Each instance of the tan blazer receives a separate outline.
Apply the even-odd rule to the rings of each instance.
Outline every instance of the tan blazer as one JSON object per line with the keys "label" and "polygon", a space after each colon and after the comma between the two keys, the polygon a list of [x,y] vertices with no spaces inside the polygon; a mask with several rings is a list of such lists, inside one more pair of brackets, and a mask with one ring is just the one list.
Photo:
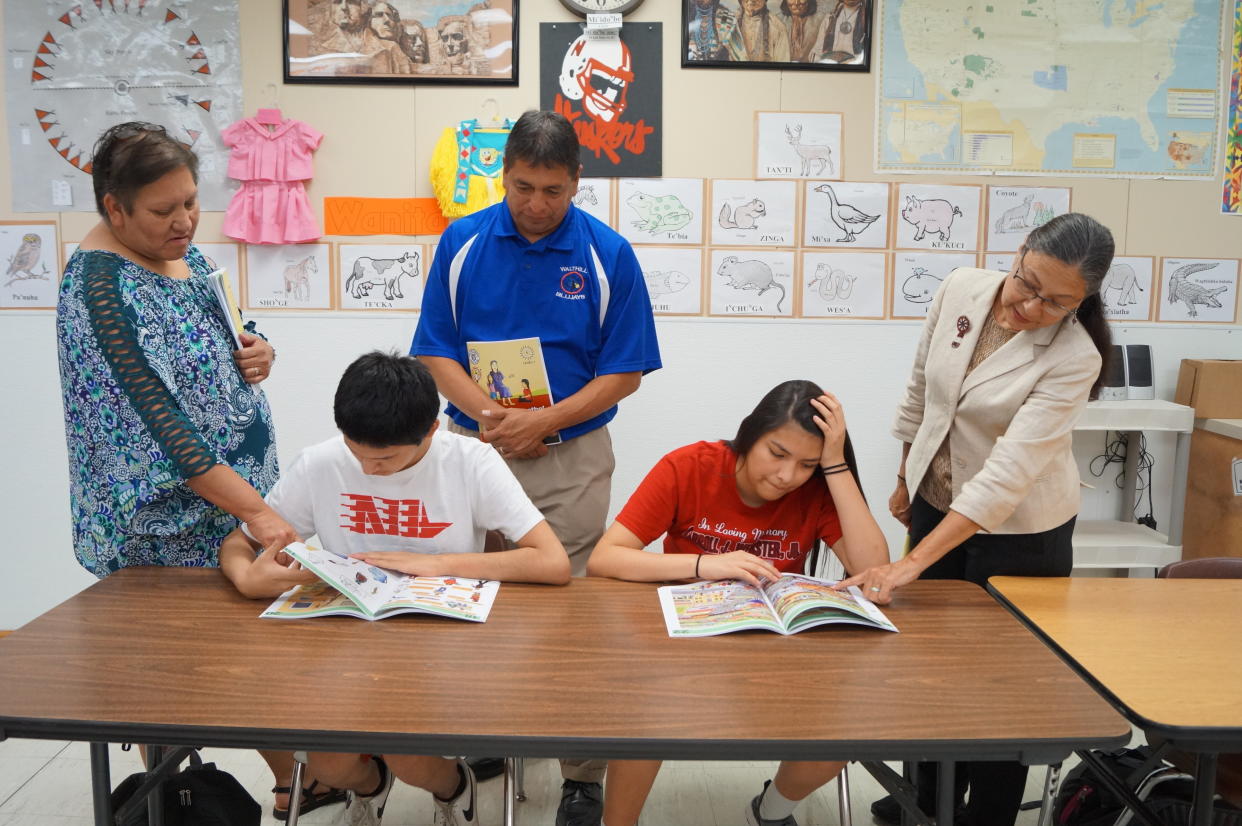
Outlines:
{"label": "tan blazer", "polygon": [[[1101,359],[1088,333],[1071,316],[1053,326],[1017,334],[965,376],[980,331],[1006,273],[960,267],[944,281],[930,308],[905,397],[898,409],[892,434],[911,446],[906,463],[906,482],[912,500],[937,450],[948,435],[952,459],[952,509],[994,533],[1035,533],[1063,524],[1079,510],[1079,478],[1071,447],[1072,429],[1085,406],[1090,388],[1100,372]],[[969,330],[959,339],[959,318],[969,319]]]}

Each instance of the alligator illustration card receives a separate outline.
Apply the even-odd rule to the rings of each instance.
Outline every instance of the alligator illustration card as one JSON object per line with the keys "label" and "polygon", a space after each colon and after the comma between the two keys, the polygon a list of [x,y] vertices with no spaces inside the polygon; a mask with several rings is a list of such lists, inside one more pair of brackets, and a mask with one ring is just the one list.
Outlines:
{"label": "alligator illustration card", "polygon": [[889,233],[890,184],[875,182],[806,181],[803,185],[803,247],[836,247],[852,249],[885,249]]}
{"label": "alligator illustration card", "polygon": [[896,198],[893,221],[896,227],[894,247],[900,249],[922,249],[942,251],[973,251],[978,249],[981,206],[981,187],[976,185],[951,185],[899,183],[896,187]]}
{"label": "alligator illustration card", "polygon": [[709,272],[710,310],[711,315],[793,317],[794,291],[793,287],[794,255],[793,251],[760,249],[712,249]]}
{"label": "alligator illustration card", "polygon": [[704,236],[703,225],[704,181],[697,178],[619,178],[617,182],[617,231],[633,244],[679,244],[702,245]]}
{"label": "alligator illustration card", "polygon": [[247,245],[244,298],[245,308],[256,310],[285,310],[332,309],[330,243],[310,243],[293,245]]}
{"label": "alligator illustration card", "polygon": [[612,197],[614,186],[614,178],[581,178],[578,183],[578,189],[572,199],[573,204],[609,226],[614,226],[612,215]]}
{"label": "alligator illustration card", "polygon": [[1105,318],[1116,321],[1149,321],[1155,292],[1153,283],[1154,261],[1151,257],[1118,256],[1113,259],[1112,264],[1102,284],[1100,293],[1104,306]]}
{"label": "alligator illustration card", "polygon": [[778,246],[789,247],[795,245],[796,212],[796,183],[792,181],[714,180],[711,189],[711,203],[708,214],[712,224],[711,241],[712,245]]}
{"label": "alligator illustration card", "polygon": [[756,113],[756,178],[765,179],[805,178],[826,179],[838,179],[842,177],[843,161],[841,151],[842,116],[838,113],[824,112],[783,112],[761,111]]}
{"label": "alligator illustration card", "polygon": [[634,249],[640,264],[653,312],[657,315],[700,315],[702,311],[702,280],[703,252],[701,248],[639,246]]}
{"label": "alligator illustration card", "polygon": [[1239,260],[1235,259],[1163,258],[1161,262],[1161,284],[1157,321],[1234,323],[1236,319],[1239,272]]}
{"label": "alligator illustration card", "polygon": [[971,253],[914,252],[898,252],[893,255],[893,266],[891,318],[924,318],[938,289],[944,280],[955,268],[976,266],[976,255]]}
{"label": "alligator illustration card", "polygon": [[378,245],[338,244],[339,306],[342,310],[405,312],[417,311],[420,307],[427,269],[423,244],[384,244]]}
{"label": "alligator illustration card", "polygon": [[803,252],[800,280],[802,300],[801,316],[805,318],[884,318],[885,283],[887,256],[881,252],[834,252]]}
{"label": "alligator illustration card", "polygon": [[1030,231],[1057,216],[1069,212],[1071,208],[1071,190],[1065,187],[1007,187],[989,186],[988,191],[988,216],[986,226],[986,249],[990,251],[1016,251],[1025,237]]}

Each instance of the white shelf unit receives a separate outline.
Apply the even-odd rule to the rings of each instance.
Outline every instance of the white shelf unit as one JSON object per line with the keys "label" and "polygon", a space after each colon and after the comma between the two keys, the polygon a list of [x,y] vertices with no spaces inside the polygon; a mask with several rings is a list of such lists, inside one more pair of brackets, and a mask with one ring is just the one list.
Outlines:
{"label": "white shelf unit", "polygon": [[[1077,522],[1074,535],[1074,568],[1131,569],[1157,568],[1181,558],[1181,543],[1191,434],[1194,427],[1194,408],[1162,400],[1090,401],[1075,427],[1075,431],[1125,431],[1129,438],[1123,477],[1123,510],[1129,518],[1124,520],[1085,520]],[[1169,534],[1164,534],[1133,522],[1132,511],[1136,491],[1139,436],[1142,431],[1163,431],[1177,434],[1170,506]]]}

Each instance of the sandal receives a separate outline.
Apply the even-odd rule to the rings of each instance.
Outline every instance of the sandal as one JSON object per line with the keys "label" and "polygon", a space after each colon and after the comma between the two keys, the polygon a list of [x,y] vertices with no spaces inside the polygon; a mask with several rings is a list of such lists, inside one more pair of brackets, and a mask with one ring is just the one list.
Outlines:
{"label": "sandal", "polygon": [[[306,814],[323,806],[345,801],[347,794],[346,790],[333,788],[321,784],[319,780],[315,780],[309,787],[303,787],[299,811],[299,816]],[[272,816],[282,822],[287,820],[289,812],[287,808],[278,808],[273,803]],[[274,794],[291,794],[291,786],[276,786],[271,789]],[[315,791],[322,787],[323,791]]]}

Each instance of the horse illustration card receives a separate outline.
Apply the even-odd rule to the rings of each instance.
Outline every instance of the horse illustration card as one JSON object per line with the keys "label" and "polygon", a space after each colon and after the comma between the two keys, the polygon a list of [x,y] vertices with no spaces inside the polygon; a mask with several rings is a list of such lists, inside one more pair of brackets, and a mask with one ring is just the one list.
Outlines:
{"label": "horse illustration card", "polygon": [[1159,307],[1157,314],[1157,321],[1234,323],[1236,318],[1239,272],[1239,260],[1233,259],[1163,258],[1161,262],[1161,283]]}
{"label": "horse illustration card", "polygon": [[793,317],[794,255],[793,251],[758,249],[713,249],[711,253],[709,274],[710,314],[725,316],[760,316]]}
{"label": "horse illustration card", "polygon": [[893,271],[891,313],[892,318],[924,318],[936,293],[946,277],[954,270],[960,267],[975,267],[976,255],[971,253],[913,252],[896,252],[893,257]]}
{"label": "horse illustration card", "polygon": [[245,308],[253,310],[332,309],[330,245],[325,242],[293,245],[246,245]]}
{"label": "horse illustration card", "polygon": [[339,282],[338,307],[343,310],[410,312],[420,309],[427,268],[426,255],[422,244],[381,244],[377,245],[337,244]]}
{"label": "horse illustration card", "polygon": [[1104,305],[1104,314],[1107,319],[1117,321],[1150,321],[1154,293],[1153,284],[1154,260],[1150,257],[1117,256],[1113,259],[1112,264],[1101,285],[1100,295]]}
{"label": "horse illustration card", "polygon": [[612,199],[614,179],[610,178],[581,178],[578,183],[577,191],[572,198],[572,202],[578,207],[609,226],[615,226],[612,217]]}
{"label": "horse illustration card", "polygon": [[988,194],[988,217],[986,225],[987,240],[986,249],[990,251],[1015,251],[1030,231],[1057,216],[1069,212],[1071,208],[1071,190],[1065,187],[1008,187],[990,186]]}
{"label": "horse illustration card", "polygon": [[796,183],[792,181],[734,180],[717,180],[712,182],[709,215],[712,221],[711,243],[715,245],[778,246],[795,246]]}
{"label": "horse illustration card", "polygon": [[951,185],[898,183],[893,222],[896,227],[894,247],[901,249],[922,249],[944,251],[973,251],[978,249],[981,203],[981,187],[974,185]]}
{"label": "horse illustration card", "polygon": [[840,113],[822,112],[786,112],[756,111],[756,166],[755,177],[761,179],[809,178],[824,179],[841,179],[843,166],[842,151],[842,117]]}
{"label": "horse illustration card", "polygon": [[886,255],[881,252],[834,252],[803,252],[801,272],[802,318],[884,318]]}
{"label": "horse illustration card", "polygon": [[703,222],[704,181],[697,178],[619,178],[617,182],[617,231],[633,244],[678,244],[701,245],[704,237]]}
{"label": "horse illustration card", "polygon": [[702,282],[703,250],[698,248],[670,247],[644,247],[634,247],[642,271],[653,313],[657,315],[700,315],[702,311]]}
{"label": "horse illustration card", "polygon": [[61,272],[58,262],[58,248],[57,225],[53,222],[0,222],[0,261],[7,270],[0,285],[0,309],[53,309],[56,305]]}
{"label": "horse illustration card", "polygon": [[885,249],[889,233],[890,187],[888,183],[807,181],[804,186],[803,231],[803,247],[835,247],[855,249]]}

